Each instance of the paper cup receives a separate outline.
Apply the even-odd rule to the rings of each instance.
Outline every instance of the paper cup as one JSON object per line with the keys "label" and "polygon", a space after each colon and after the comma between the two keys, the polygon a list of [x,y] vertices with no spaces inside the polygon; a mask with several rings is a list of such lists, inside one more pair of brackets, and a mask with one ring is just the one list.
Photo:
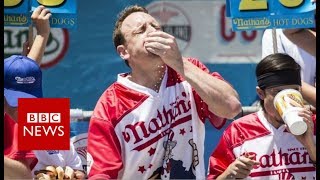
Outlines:
{"label": "paper cup", "polygon": [[298,111],[299,113],[300,109],[299,110],[295,109],[292,110],[285,113],[283,119],[285,123],[286,123],[289,128],[291,133],[295,135],[300,135],[306,132],[307,128],[307,124],[305,122],[302,117],[298,116]]}
{"label": "paper cup", "polygon": [[274,101],[274,106],[288,127],[291,133],[295,135],[300,135],[304,133],[307,129],[307,125],[303,119],[302,117],[298,116],[298,112],[303,108],[303,99],[301,94],[299,91],[292,89],[286,89],[281,91],[275,96]]}

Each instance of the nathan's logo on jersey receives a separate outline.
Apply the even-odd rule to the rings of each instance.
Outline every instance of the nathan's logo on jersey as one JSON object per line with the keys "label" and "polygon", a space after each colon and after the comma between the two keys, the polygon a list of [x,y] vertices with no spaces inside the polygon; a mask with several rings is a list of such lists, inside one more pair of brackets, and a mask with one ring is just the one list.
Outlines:
{"label": "nathan's logo on jersey", "polygon": [[18,102],[18,124],[19,122],[18,131],[19,129],[18,138],[18,146],[19,150],[54,150],[52,151],[48,151],[49,154],[54,153],[58,150],[69,150],[70,144],[69,136],[70,132],[70,103],[69,99],[65,98],[21,98]]}
{"label": "nathan's logo on jersey", "polygon": [[182,92],[181,96],[177,97],[176,101],[172,102],[169,107],[164,107],[157,110],[157,115],[149,120],[142,120],[134,124],[130,124],[126,125],[122,133],[124,139],[127,143],[130,141],[136,144],[149,137],[154,134],[158,134],[158,136],[154,137],[147,142],[132,149],[140,151],[145,148],[149,146],[158,140],[165,136],[169,134],[170,130],[170,126],[172,128],[186,122],[191,120],[191,103],[187,96],[186,92]]}
{"label": "nathan's logo on jersey", "polygon": [[[69,34],[67,30],[65,29],[56,28],[52,28],[48,40],[45,50],[44,56],[41,62],[41,67],[43,68],[47,68],[52,66],[56,64],[63,59],[63,58],[67,51],[69,44]],[[15,54],[21,54],[21,53],[23,49],[23,43],[27,41],[28,35],[28,28],[26,27],[4,27],[4,56],[5,58]]]}
{"label": "nathan's logo on jersey", "polygon": [[[256,153],[252,152],[248,152],[249,154],[254,155],[255,155],[253,159],[259,161],[261,165],[255,166],[254,165],[254,169],[261,168],[265,168],[278,167],[290,165],[310,164],[311,165],[308,152],[303,149],[300,149],[304,151],[292,150],[284,153],[282,149],[278,150],[274,149],[271,154],[266,154],[259,157],[258,157]],[[295,148],[298,149],[300,148]]]}
{"label": "nathan's logo on jersey", "polygon": [[189,19],[186,13],[179,6],[169,2],[154,2],[152,3],[146,7],[151,15],[156,18],[161,25],[164,32],[166,32],[172,35],[176,38],[180,51],[184,51],[189,44],[191,39],[191,24]]}

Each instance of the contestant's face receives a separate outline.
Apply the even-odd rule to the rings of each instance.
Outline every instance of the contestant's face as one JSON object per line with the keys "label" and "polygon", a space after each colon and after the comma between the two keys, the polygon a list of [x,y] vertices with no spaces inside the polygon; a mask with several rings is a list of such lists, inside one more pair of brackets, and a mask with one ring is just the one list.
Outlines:
{"label": "contestant's face", "polygon": [[[264,92],[264,98],[262,98],[264,101],[264,105],[266,113],[274,119],[282,123],[283,123],[283,121],[276,109],[275,109],[273,101],[274,101],[274,97],[281,91],[285,89],[294,89],[300,91],[300,86],[298,85],[287,85],[283,86],[279,86],[270,88],[266,88],[263,92]],[[261,96],[260,97],[261,99]]]}
{"label": "contestant's face", "polygon": [[143,12],[136,12],[131,14],[124,20],[122,24],[121,31],[123,34],[126,42],[125,47],[130,56],[129,58],[138,59],[144,59],[147,57],[153,57],[154,59],[155,55],[153,54],[148,52],[144,46],[144,39],[147,37],[148,33],[161,30],[161,27],[159,23],[151,16],[150,15]]}

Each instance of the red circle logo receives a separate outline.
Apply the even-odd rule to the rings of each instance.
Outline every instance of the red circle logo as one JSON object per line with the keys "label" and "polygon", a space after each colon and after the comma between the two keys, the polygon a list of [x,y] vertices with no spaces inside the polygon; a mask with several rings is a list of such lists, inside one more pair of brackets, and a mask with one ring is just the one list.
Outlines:
{"label": "red circle logo", "polygon": [[[62,60],[66,53],[69,46],[69,34],[67,30],[66,29],[56,28],[52,28],[51,31],[47,44],[43,58],[40,67],[43,68],[47,68],[51,67],[55,65]],[[26,27],[4,27],[4,57],[6,58],[12,55],[14,55],[21,54],[23,47],[23,43],[27,41],[28,35],[28,28]],[[36,32],[36,30],[33,31]]]}

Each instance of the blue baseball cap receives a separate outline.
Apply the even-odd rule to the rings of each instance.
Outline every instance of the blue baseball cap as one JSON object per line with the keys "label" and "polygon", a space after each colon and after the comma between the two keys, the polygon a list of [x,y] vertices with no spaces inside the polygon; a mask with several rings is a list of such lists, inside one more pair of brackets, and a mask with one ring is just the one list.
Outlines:
{"label": "blue baseball cap", "polygon": [[43,97],[42,90],[42,72],[38,64],[33,60],[25,56],[17,55],[12,55],[4,60],[4,96],[6,100],[11,107],[18,107],[18,98],[39,98]]}

